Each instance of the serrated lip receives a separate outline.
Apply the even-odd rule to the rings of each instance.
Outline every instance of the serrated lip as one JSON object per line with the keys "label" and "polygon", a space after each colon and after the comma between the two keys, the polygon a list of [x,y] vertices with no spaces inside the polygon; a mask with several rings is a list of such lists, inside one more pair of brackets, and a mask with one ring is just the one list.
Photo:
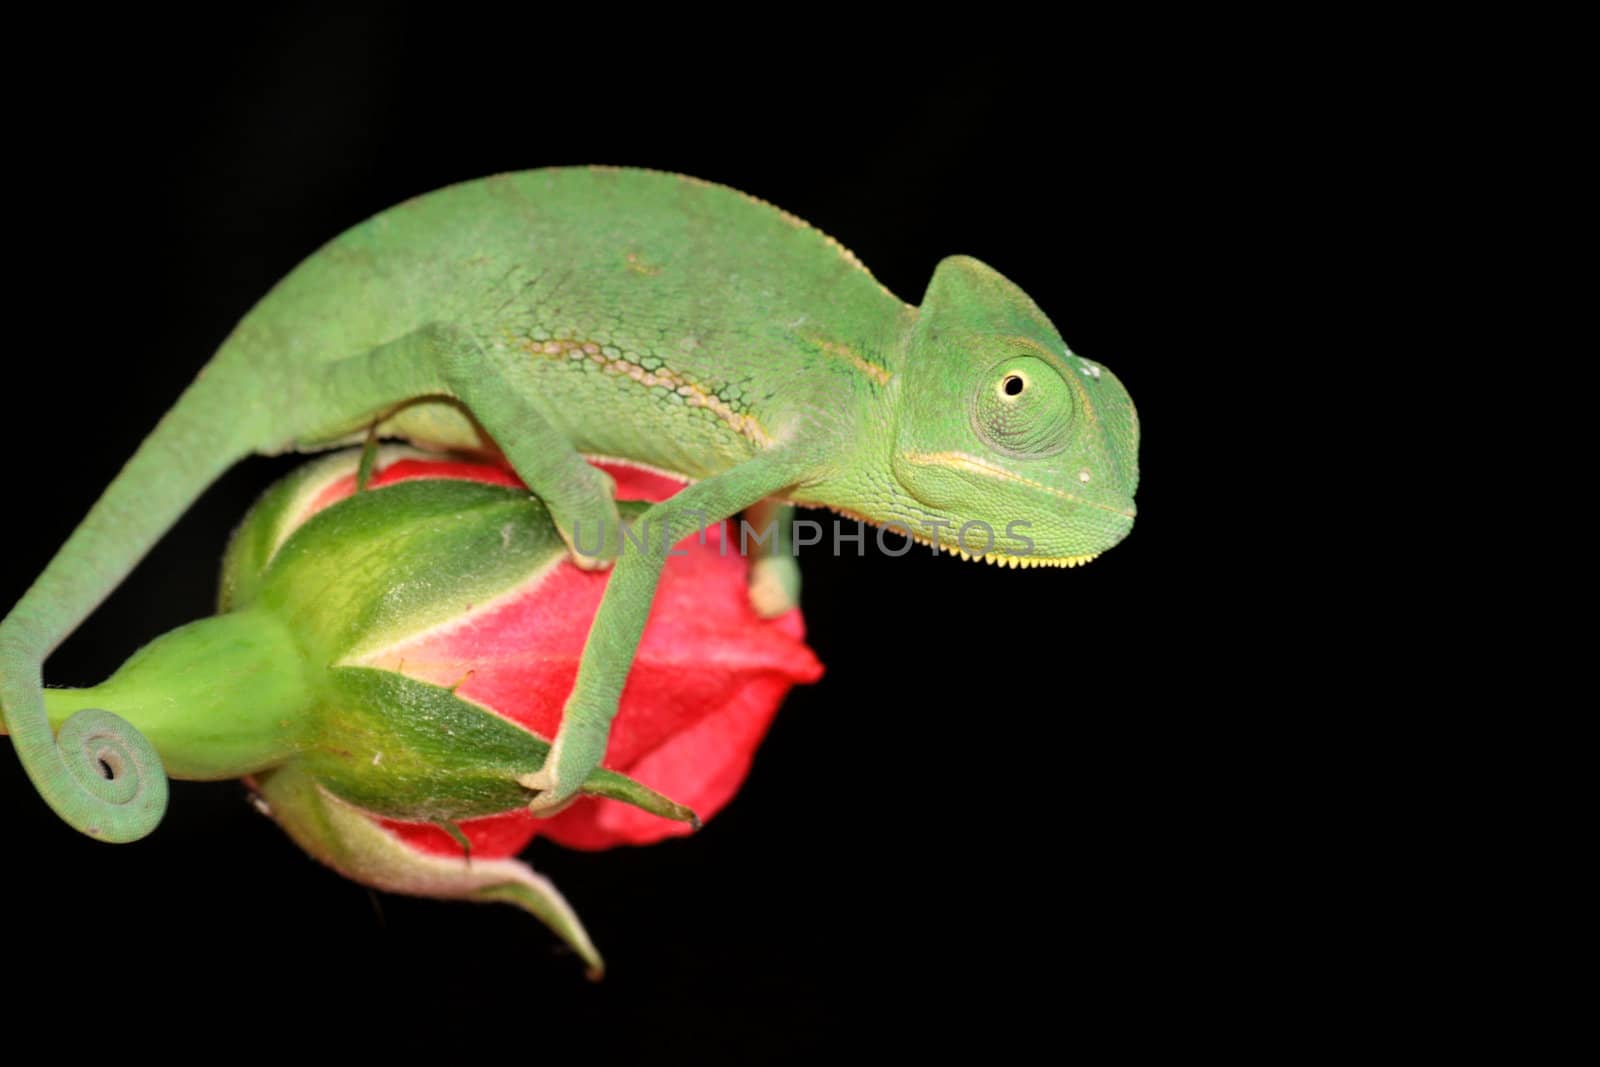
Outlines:
{"label": "serrated lip", "polygon": [[1097,558],[1101,553],[1097,553],[1060,557],[1020,556],[1001,553],[970,553],[959,547],[936,542],[931,538],[912,532],[911,536],[913,540],[968,561],[983,562],[990,565],[1016,569],[1045,567],[1068,568],[1086,564]]}
{"label": "serrated lip", "polygon": [[1021,556],[1003,553],[971,553],[959,547],[936,541],[911,529],[909,523],[896,522],[893,528],[855,512],[830,505],[805,504],[804,506],[820,506],[836,514],[880,528],[891,528],[907,533],[914,542],[929,546],[968,561],[980,561],[991,565],[1015,569],[1024,569],[1045,567],[1066,568],[1081,566],[1097,558],[1102,552],[1060,557],[1049,557],[1033,555]]}

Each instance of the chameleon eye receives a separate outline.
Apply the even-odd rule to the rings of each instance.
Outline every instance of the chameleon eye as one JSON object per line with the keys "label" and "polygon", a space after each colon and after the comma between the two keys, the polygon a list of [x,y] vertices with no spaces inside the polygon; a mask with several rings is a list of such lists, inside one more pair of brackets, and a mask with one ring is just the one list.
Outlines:
{"label": "chameleon eye", "polygon": [[1066,447],[1074,412],[1073,390],[1050,365],[1033,356],[1018,355],[1004,361],[987,374],[971,407],[973,427],[982,439],[999,451],[1022,457],[1049,455]]}

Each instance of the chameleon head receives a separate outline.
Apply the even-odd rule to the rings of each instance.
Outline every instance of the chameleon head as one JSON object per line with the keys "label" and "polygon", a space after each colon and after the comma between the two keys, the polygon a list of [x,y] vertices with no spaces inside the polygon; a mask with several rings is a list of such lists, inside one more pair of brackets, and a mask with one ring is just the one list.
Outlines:
{"label": "chameleon head", "polygon": [[1072,354],[1047,318],[1024,292],[995,271],[970,257],[952,256],[939,263],[912,329],[896,406],[892,464],[896,479],[917,510],[949,524],[939,540],[958,546],[968,555],[1011,566],[1071,566],[1087,561],[1122,540],[1133,527],[1139,424],[1132,401],[1121,383],[1104,366]]}

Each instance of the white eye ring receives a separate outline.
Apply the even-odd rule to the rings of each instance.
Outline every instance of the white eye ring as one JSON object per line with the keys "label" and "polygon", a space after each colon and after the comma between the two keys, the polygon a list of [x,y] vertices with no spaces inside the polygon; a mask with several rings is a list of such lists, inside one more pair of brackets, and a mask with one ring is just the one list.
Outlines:
{"label": "white eye ring", "polygon": [[997,390],[1002,397],[1008,399],[1013,399],[1023,393],[1029,384],[1026,375],[1016,371],[1012,371],[1003,377],[997,386]]}

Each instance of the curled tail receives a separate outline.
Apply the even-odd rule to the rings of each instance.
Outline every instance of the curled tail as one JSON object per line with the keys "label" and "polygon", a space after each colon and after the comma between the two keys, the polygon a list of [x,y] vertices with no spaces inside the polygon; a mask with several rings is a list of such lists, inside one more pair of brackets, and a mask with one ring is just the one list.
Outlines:
{"label": "curled tail", "polygon": [[[107,711],[89,708],[72,715],[54,738],[46,721],[42,733],[32,727],[23,688],[10,685],[14,661],[8,653],[0,666],[7,679],[6,721],[21,761],[39,792],[66,822],[90,836],[110,842],[128,842],[147,835],[160,821],[167,802],[167,781],[159,755],[147,739],[126,721]],[[32,692],[41,719],[44,714],[37,681]]]}
{"label": "curled tail", "polygon": [[142,733],[110,711],[84,710],[67,719],[57,736],[51,730],[42,696],[42,662],[116,586],[220,472],[253,450],[268,419],[260,384],[226,375],[213,363],[185,393],[136,452],[31,587],[0,624],[0,710],[26,772],[46,802],[73,828],[104,841],[123,842],[146,836],[159,822],[166,807],[167,781],[159,755]]}

